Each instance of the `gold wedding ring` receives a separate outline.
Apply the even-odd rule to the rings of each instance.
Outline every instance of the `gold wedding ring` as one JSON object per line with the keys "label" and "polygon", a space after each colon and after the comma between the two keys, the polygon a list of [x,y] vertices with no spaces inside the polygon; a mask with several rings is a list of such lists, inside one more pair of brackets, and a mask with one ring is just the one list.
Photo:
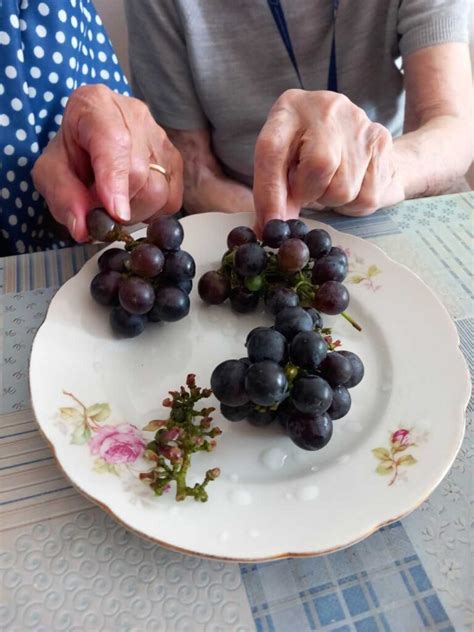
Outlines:
{"label": "gold wedding ring", "polygon": [[152,163],[150,163],[149,166],[150,170],[158,172],[164,176],[168,184],[170,183],[171,177],[167,170],[162,166],[158,164]]}

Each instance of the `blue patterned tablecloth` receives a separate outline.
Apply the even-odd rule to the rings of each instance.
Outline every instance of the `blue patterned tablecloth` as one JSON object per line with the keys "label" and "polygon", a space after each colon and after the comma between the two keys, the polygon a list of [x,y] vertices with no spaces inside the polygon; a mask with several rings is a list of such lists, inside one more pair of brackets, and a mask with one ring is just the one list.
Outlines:
{"label": "blue patterned tablecloth", "polygon": [[[52,454],[39,433],[30,408],[28,385],[28,360],[32,341],[55,291],[97,250],[93,246],[0,259],[0,391],[0,631],[149,632],[241,632],[253,630],[272,632],[305,632],[309,630],[372,632],[467,631],[474,629],[472,570],[472,463],[473,459],[472,402],[468,410],[466,439],[451,471],[433,495],[407,518],[381,530],[357,545],[324,557],[239,565],[203,560],[171,552],[134,536],[77,493],[56,465]],[[366,218],[348,218],[329,213],[318,214],[318,218],[341,230],[372,240],[394,258],[411,268],[436,292],[457,324],[462,348],[474,373],[472,362],[472,263],[474,193],[405,202]]]}

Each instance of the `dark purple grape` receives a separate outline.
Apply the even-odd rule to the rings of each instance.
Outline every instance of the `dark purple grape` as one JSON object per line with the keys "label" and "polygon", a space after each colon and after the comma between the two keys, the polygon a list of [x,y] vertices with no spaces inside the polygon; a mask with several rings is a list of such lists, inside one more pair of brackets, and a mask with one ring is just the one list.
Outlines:
{"label": "dark purple grape", "polygon": [[167,255],[164,270],[164,275],[167,280],[177,284],[183,281],[191,279],[195,276],[195,262],[192,256],[187,252],[183,250],[181,250],[174,252],[169,252]]}
{"label": "dark purple grape", "polygon": [[230,406],[221,403],[220,408],[221,414],[228,420],[232,422],[237,422],[246,419],[251,412],[254,408],[252,404],[248,403],[240,406]]}
{"label": "dark purple grape", "polygon": [[175,286],[164,286],[156,289],[154,305],[148,314],[149,321],[158,322],[163,321],[168,322],[175,322],[182,319],[189,313],[190,305],[190,299],[186,292]]}
{"label": "dark purple grape", "polygon": [[89,236],[94,240],[102,242],[111,242],[116,240],[119,235],[121,229],[107,213],[104,208],[96,208],[89,211],[86,217],[86,225]]}
{"label": "dark purple grape", "polygon": [[257,243],[257,238],[254,232],[251,228],[244,226],[240,226],[231,230],[227,238],[227,245],[229,250],[247,243]]}
{"label": "dark purple grape", "polygon": [[323,323],[322,318],[318,311],[314,308],[306,308],[307,313],[310,315],[313,321],[313,328],[318,329],[322,329],[323,327]]}
{"label": "dark purple grape", "polygon": [[280,402],[286,397],[288,385],[284,370],[277,363],[267,360],[265,360],[254,364],[248,369],[245,380],[245,389],[250,400],[255,404],[262,406],[271,406]]}
{"label": "dark purple grape", "polygon": [[308,247],[302,239],[291,238],[284,242],[279,248],[277,256],[279,269],[285,272],[297,272],[303,269],[307,264],[309,262],[310,254]]}
{"label": "dark purple grape", "polygon": [[223,303],[229,296],[230,292],[230,283],[226,276],[217,271],[207,271],[200,279],[198,285],[198,293],[202,300],[209,304],[216,305]]}
{"label": "dark purple grape", "polygon": [[332,390],[329,384],[322,378],[315,376],[304,376],[296,379],[291,390],[291,399],[296,408],[301,412],[310,414],[317,413],[324,413],[330,406],[332,402]]}
{"label": "dark purple grape", "polygon": [[262,239],[264,244],[272,248],[279,248],[283,242],[290,238],[290,228],[285,220],[274,219],[267,222],[263,230]]}
{"label": "dark purple grape", "polygon": [[337,258],[339,260],[346,266],[346,269],[348,266],[348,258],[345,252],[342,248],[336,247],[332,247],[328,254],[328,256]]}
{"label": "dark purple grape", "polygon": [[290,237],[293,238],[304,239],[309,231],[308,227],[302,220],[298,219],[291,219],[286,221],[290,229]]}
{"label": "dark purple grape", "polygon": [[119,292],[119,300],[122,307],[128,312],[141,315],[146,314],[153,306],[155,295],[153,288],[150,283],[138,277],[131,277],[121,281]]}
{"label": "dark purple grape", "polygon": [[287,424],[292,414],[296,412],[296,409],[290,399],[289,397],[279,404],[276,413],[276,420],[283,429],[286,434],[287,431]]}
{"label": "dark purple grape", "polygon": [[336,315],[345,311],[349,305],[350,297],[348,290],[344,285],[336,281],[327,281],[319,287],[314,300],[314,305],[318,311],[331,315]]}
{"label": "dark purple grape", "polygon": [[250,331],[247,336],[246,339],[245,346],[247,347],[250,340],[252,336],[256,333],[260,331],[265,331],[269,328],[268,327],[262,326],[258,326]]}
{"label": "dark purple grape", "polygon": [[296,334],[303,331],[311,331],[313,328],[313,322],[311,317],[302,307],[286,307],[279,311],[275,320],[275,329],[284,335],[290,343]]}
{"label": "dark purple grape", "polygon": [[188,279],[177,283],[177,287],[178,287],[184,291],[189,295],[191,292],[193,288],[193,281],[190,279]]}
{"label": "dark purple grape", "polygon": [[352,352],[348,351],[340,351],[339,353],[345,357],[350,361],[352,369],[352,375],[350,379],[344,385],[348,388],[352,388],[359,384],[363,378],[365,372],[363,363],[359,356]]}
{"label": "dark purple grape", "polygon": [[128,312],[120,306],[116,306],[111,310],[110,317],[110,322],[113,332],[121,337],[130,338],[140,335],[144,331],[146,322],[145,318],[141,315],[136,314],[132,314]]}
{"label": "dark purple grape", "polygon": [[148,240],[162,250],[169,251],[175,251],[180,249],[184,236],[184,232],[180,223],[176,218],[169,216],[162,216],[149,223],[147,230],[147,236]]}
{"label": "dark purple grape", "polygon": [[247,357],[242,357],[244,358],[240,358],[239,361],[243,362],[248,368],[250,367],[252,363],[250,361]]}
{"label": "dark purple grape", "polygon": [[161,250],[153,244],[144,242],[138,245],[130,254],[130,270],[135,274],[143,278],[152,278],[158,275],[163,270],[165,262],[165,258]]}
{"label": "dark purple grape", "polygon": [[267,257],[265,250],[258,243],[246,243],[239,247],[235,252],[234,267],[237,273],[244,277],[251,276],[256,276],[261,274],[265,268]]}
{"label": "dark purple grape", "polygon": [[99,273],[91,280],[90,290],[91,294],[95,301],[105,306],[117,305],[118,299],[119,288],[122,277],[120,273],[113,271],[104,271]]}
{"label": "dark purple grape", "polygon": [[347,266],[342,262],[340,258],[327,255],[316,261],[312,273],[312,283],[315,285],[321,285],[327,281],[335,281],[342,282],[345,278],[347,274]]}
{"label": "dark purple grape", "polygon": [[333,427],[332,421],[328,414],[303,414],[299,412],[295,412],[290,417],[287,423],[287,432],[292,441],[299,447],[306,450],[318,450],[324,447],[332,437]]}
{"label": "dark purple grape", "polygon": [[126,250],[119,248],[109,248],[103,252],[98,259],[98,266],[101,271],[109,271],[109,270],[122,273],[127,271],[129,268],[130,255]]}
{"label": "dark purple grape", "polygon": [[298,333],[292,340],[289,353],[291,362],[300,368],[313,373],[316,371],[327,355],[328,349],[327,343],[319,333],[312,331]]}
{"label": "dark purple grape", "polygon": [[238,360],[228,360],[219,364],[214,370],[211,376],[211,388],[216,398],[222,403],[226,405],[235,407],[245,405],[250,401],[245,389],[245,377],[249,368],[245,363]]}
{"label": "dark purple grape", "polygon": [[309,249],[311,258],[317,259],[328,254],[332,246],[331,238],[328,232],[323,229],[313,229],[306,234],[305,241]]}
{"label": "dark purple grape", "polygon": [[254,332],[247,344],[247,349],[249,360],[253,363],[259,362],[265,360],[271,360],[277,363],[282,363],[286,361],[287,353],[287,343],[286,339],[282,334],[275,330],[270,328],[264,328],[259,331]]}
{"label": "dark purple grape", "polygon": [[268,291],[265,297],[265,305],[267,309],[272,315],[276,315],[282,309],[286,307],[295,307],[299,305],[299,298],[297,293],[292,289],[284,287],[279,287],[281,288],[272,289]]}
{"label": "dark purple grape", "polygon": [[352,366],[350,360],[341,353],[335,351],[330,353],[329,353],[321,365],[320,369],[322,377],[333,387],[339,386],[347,383],[351,379],[352,373]]}
{"label": "dark purple grape", "polygon": [[327,411],[327,413],[333,421],[341,418],[345,416],[349,411],[351,406],[351,396],[348,390],[345,386],[341,385],[333,388],[333,399],[332,403],[330,407]]}
{"label": "dark purple grape", "polygon": [[255,311],[259,302],[259,294],[252,292],[240,287],[236,287],[231,290],[230,297],[231,306],[237,313],[249,313]]}
{"label": "dark purple grape", "polygon": [[276,411],[271,410],[259,411],[254,408],[249,412],[246,418],[249,424],[255,427],[264,427],[269,425],[275,421],[276,417]]}

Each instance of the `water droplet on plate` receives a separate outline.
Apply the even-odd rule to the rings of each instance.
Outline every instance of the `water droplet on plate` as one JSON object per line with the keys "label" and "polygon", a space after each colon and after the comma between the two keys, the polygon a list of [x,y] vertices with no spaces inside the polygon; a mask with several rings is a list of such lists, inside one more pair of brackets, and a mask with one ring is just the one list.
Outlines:
{"label": "water droplet on plate", "polygon": [[236,504],[241,505],[248,505],[252,503],[252,497],[250,493],[244,489],[239,489],[231,491],[228,497],[230,501]]}
{"label": "water droplet on plate", "polygon": [[319,471],[320,467],[315,465],[310,468],[311,473],[312,472],[316,472]]}
{"label": "water droplet on plate", "polygon": [[285,451],[279,448],[269,448],[261,452],[260,458],[263,464],[269,469],[274,471],[283,468],[288,455]]}
{"label": "water droplet on plate", "polygon": [[319,488],[314,485],[308,485],[298,489],[296,492],[296,499],[304,501],[309,501],[314,499],[319,496]]}

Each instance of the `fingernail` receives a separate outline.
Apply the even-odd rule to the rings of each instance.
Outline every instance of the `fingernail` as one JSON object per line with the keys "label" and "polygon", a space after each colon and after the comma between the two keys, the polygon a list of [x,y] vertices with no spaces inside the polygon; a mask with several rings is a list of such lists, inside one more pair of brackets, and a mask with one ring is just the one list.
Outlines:
{"label": "fingernail", "polygon": [[76,231],[77,220],[75,216],[71,214],[71,215],[68,216],[67,223],[67,227],[69,231],[69,232],[74,239],[76,239],[75,231]]}
{"label": "fingernail", "polygon": [[123,196],[119,195],[114,197],[114,211],[117,216],[124,222],[129,221],[131,217],[129,200]]}

